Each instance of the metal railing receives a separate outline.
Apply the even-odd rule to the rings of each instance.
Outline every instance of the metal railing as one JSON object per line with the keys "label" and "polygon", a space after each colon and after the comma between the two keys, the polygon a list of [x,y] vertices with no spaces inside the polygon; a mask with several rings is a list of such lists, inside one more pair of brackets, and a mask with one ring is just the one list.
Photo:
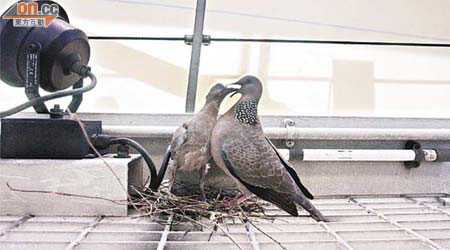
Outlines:
{"label": "metal railing", "polygon": [[197,0],[195,11],[195,18],[193,31],[193,35],[186,35],[183,37],[141,37],[119,36],[90,36],[89,39],[94,40],[133,40],[156,41],[182,41],[187,44],[192,46],[188,83],[186,98],[185,112],[192,113],[195,111],[196,98],[201,56],[201,52],[202,46],[208,45],[212,42],[231,42],[276,43],[287,43],[310,44],[324,44],[347,45],[383,46],[397,46],[420,47],[450,48],[450,43],[423,43],[401,42],[358,41],[338,40],[317,40],[295,39],[267,39],[237,38],[228,38],[212,37],[203,33],[203,29],[205,21],[206,7],[206,0]]}

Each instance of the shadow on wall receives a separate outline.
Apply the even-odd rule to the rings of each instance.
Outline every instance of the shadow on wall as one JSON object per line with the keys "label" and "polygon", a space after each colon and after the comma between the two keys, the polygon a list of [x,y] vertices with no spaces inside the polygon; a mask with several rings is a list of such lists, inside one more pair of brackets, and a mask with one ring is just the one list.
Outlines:
{"label": "shadow on wall", "polygon": [[178,96],[185,96],[187,85],[187,72],[186,70],[155,57],[151,56],[133,48],[116,42],[104,41],[97,41],[91,45],[98,48],[92,49],[92,61],[100,65],[113,71],[118,76],[125,78],[130,78],[135,79],[160,89]]}
{"label": "shadow on wall", "polygon": [[[268,73],[270,65],[270,44],[261,44],[259,54],[259,61],[255,62],[251,60],[250,45],[246,43],[242,48],[241,56],[239,60],[240,64],[238,74],[220,75],[207,75],[201,74],[199,77],[199,82],[197,100],[197,109],[204,103],[204,99],[210,87],[213,83],[218,82],[218,79],[225,79],[224,85],[225,84],[231,83],[243,76],[249,74],[257,76],[262,82],[264,90],[259,109],[260,114],[285,114],[291,111],[288,106],[271,98],[268,91],[269,77]],[[236,102],[238,97],[233,97],[232,100],[225,100],[222,110],[224,111],[231,107]],[[256,72],[252,72],[250,63],[257,63]]]}
{"label": "shadow on wall", "polygon": [[[156,57],[149,55],[131,47],[116,42],[106,41],[94,41],[91,46],[96,47],[92,51],[92,61],[114,72],[115,75],[124,78],[132,78],[180,97],[185,97],[187,89],[188,75],[188,71],[180,67]],[[256,75],[261,79],[264,85],[265,92],[261,104],[261,113],[284,113],[290,111],[287,106],[270,98],[268,91],[268,76],[270,56],[270,45],[262,46],[261,53],[261,59],[258,65],[258,71]],[[241,69],[241,73],[237,75],[200,75],[197,96],[197,111],[202,106],[205,97],[210,87],[220,79],[230,79],[230,82],[246,74],[246,70],[249,68],[248,64],[250,55],[248,49],[243,51],[241,59],[242,64]],[[96,105],[105,106],[99,100]]]}

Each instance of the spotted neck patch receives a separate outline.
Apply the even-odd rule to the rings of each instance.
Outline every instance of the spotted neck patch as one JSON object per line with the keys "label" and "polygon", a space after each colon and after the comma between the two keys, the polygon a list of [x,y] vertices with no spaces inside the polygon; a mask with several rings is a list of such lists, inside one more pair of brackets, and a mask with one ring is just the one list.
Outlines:
{"label": "spotted neck patch", "polygon": [[235,117],[239,122],[250,125],[255,125],[258,123],[257,110],[258,101],[254,99],[250,100],[244,101],[238,104],[236,111]]}

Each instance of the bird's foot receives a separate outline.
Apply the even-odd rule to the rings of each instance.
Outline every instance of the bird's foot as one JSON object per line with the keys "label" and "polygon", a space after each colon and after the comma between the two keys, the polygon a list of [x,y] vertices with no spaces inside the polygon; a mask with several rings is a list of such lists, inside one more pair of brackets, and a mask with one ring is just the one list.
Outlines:
{"label": "bird's foot", "polygon": [[206,201],[205,186],[205,179],[209,168],[209,164],[207,164],[201,168],[199,172],[199,183],[200,193],[202,201]]}
{"label": "bird's foot", "polygon": [[200,192],[200,196],[201,200],[205,202],[206,200],[206,195],[204,191],[202,189]]}
{"label": "bird's foot", "polygon": [[248,198],[247,196],[243,195],[242,196],[234,198],[232,200],[225,202],[225,207],[228,208],[232,208],[241,204],[247,200]]}
{"label": "bird's foot", "polygon": [[330,220],[324,216],[319,212],[320,213],[315,214],[311,214],[311,217],[318,222],[330,222]]}

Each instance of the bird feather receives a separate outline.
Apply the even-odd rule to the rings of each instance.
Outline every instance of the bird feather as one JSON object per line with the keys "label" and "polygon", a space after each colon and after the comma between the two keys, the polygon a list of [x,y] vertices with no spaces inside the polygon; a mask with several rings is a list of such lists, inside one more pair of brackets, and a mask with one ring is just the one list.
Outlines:
{"label": "bird feather", "polygon": [[282,163],[293,179],[305,196],[309,198],[310,199],[314,199],[314,197],[309,191],[301,182],[299,177],[296,172],[290,165],[280,154],[276,148],[270,140],[270,139],[266,137],[266,139],[271,146],[274,150]]}
{"label": "bird feather", "polygon": [[276,192],[275,190],[267,188],[263,188],[258,186],[252,185],[241,178],[241,176],[236,173],[235,169],[231,160],[225,148],[222,151],[222,157],[224,161],[225,165],[232,175],[237,179],[250,191],[262,199],[272,203],[289,213],[289,214],[294,216],[298,216],[298,212],[295,204],[293,201],[292,195],[285,193]]}

